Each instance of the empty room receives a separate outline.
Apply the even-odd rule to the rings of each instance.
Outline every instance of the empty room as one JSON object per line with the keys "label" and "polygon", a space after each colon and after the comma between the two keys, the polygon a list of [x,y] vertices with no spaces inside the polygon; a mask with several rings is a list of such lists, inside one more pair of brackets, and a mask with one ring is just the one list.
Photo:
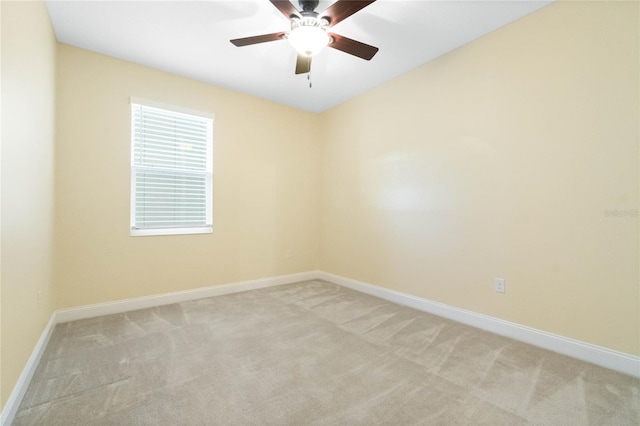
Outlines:
{"label": "empty room", "polygon": [[0,243],[0,425],[638,425],[640,417],[640,1],[414,0],[0,1],[1,62]]}

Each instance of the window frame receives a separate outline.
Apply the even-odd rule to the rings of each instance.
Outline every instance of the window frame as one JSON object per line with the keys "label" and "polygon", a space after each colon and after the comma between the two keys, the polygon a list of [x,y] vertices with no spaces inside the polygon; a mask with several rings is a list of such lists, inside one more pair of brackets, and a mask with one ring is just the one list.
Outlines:
{"label": "window frame", "polygon": [[[203,234],[212,233],[213,229],[213,132],[214,114],[210,113],[157,102],[139,98],[130,97],[130,129],[131,133],[130,146],[130,236],[149,236],[172,235]],[[207,120],[206,153],[206,161],[207,167],[205,172],[196,171],[190,172],[176,170],[168,168],[158,168],[139,166],[134,165],[135,151],[135,144],[134,110],[136,106],[148,107],[158,109],[179,115],[186,115],[199,117]],[[206,177],[205,188],[206,193],[205,198],[206,204],[205,208],[206,224],[199,226],[161,227],[136,227],[136,171],[142,169],[155,170],[169,173],[173,172],[177,175],[184,175],[191,174]]]}

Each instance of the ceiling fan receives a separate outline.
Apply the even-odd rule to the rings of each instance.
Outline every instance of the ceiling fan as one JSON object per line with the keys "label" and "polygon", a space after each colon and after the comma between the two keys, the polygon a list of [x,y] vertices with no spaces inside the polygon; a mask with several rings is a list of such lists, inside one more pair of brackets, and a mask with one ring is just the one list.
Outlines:
{"label": "ceiling fan", "polygon": [[291,31],[280,32],[236,39],[229,41],[237,47],[241,47],[260,43],[287,39],[298,52],[295,71],[296,75],[310,72],[311,66],[311,58],[323,48],[327,46],[369,61],[378,52],[378,48],[337,34],[328,32],[329,28],[349,17],[375,1],[338,0],[322,13],[314,12],[320,1],[316,0],[299,0],[301,11],[297,10],[289,0],[269,0],[291,23]]}

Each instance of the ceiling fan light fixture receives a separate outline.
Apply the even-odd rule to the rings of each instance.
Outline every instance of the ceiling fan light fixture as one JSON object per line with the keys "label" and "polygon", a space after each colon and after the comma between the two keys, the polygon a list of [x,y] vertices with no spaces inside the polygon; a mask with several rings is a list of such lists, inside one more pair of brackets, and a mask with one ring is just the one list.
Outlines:
{"label": "ceiling fan light fixture", "polygon": [[324,22],[319,22],[314,19],[314,21],[309,23],[303,21],[298,23],[294,24],[291,32],[288,37],[290,43],[298,53],[307,56],[312,56],[316,54],[330,43],[330,37],[326,31]]}

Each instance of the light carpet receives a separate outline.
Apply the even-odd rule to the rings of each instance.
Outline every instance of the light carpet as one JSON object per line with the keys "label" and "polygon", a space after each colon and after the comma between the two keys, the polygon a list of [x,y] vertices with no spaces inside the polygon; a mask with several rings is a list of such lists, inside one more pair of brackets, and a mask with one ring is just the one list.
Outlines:
{"label": "light carpet", "polygon": [[90,425],[95,424],[144,425],[480,425],[640,425],[640,380],[322,281],[314,280],[61,324],[57,326],[14,421],[14,425]]}

